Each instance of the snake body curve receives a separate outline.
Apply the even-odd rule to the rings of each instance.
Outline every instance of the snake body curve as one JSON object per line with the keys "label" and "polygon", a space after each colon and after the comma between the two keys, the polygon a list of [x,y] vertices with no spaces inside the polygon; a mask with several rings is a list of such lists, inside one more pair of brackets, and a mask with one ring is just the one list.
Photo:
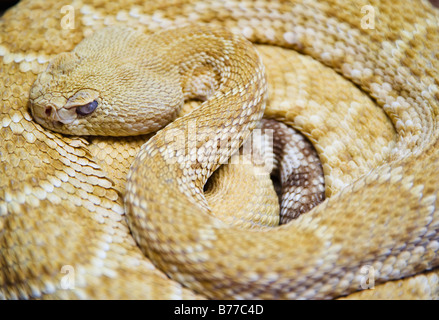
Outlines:
{"label": "snake body curve", "polygon": [[[386,113],[396,131],[396,141],[386,160],[347,186],[329,181],[329,199],[304,217],[285,226],[268,231],[250,232],[227,227],[205,214],[193,215],[205,208],[189,190],[186,195],[173,170],[167,172],[160,166],[162,154],[151,147],[145,150],[156,157],[149,167],[159,169],[156,175],[146,174],[139,162],[150,158],[139,155],[131,170],[148,176],[148,182],[138,176],[128,189],[128,200],[136,215],[143,219],[143,199],[147,199],[148,215],[146,224],[139,222],[137,241],[152,260],[175,279],[184,281],[185,285],[210,297],[325,298],[349,294],[359,289],[363,266],[373,266],[377,284],[392,280],[410,277],[436,267],[438,263],[438,219],[436,210],[437,176],[437,128],[436,119],[438,96],[435,53],[438,45],[437,13],[425,3],[410,2],[414,10],[404,11],[404,2],[373,3],[380,13],[375,32],[361,30],[361,3],[329,1],[303,4],[299,2],[257,3],[258,10],[244,6],[244,12],[254,14],[243,31],[251,40],[297,49],[323,62],[353,81],[372,96]],[[74,229],[82,225],[68,216],[72,213],[83,214],[72,195],[76,192],[64,184],[68,181],[84,192],[81,196],[94,204],[86,209],[99,213],[92,220],[122,210],[110,202],[118,197],[111,189],[105,176],[83,148],[85,142],[51,134],[32,124],[28,113],[20,118],[7,107],[3,113],[3,140],[34,144],[38,141],[44,141],[46,153],[52,157],[55,150],[69,160],[53,165],[59,173],[46,179],[56,187],[63,189],[62,197],[48,195],[55,189],[35,179],[19,178],[36,190],[36,201],[31,192],[16,192],[12,182],[3,187],[2,222],[2,280],[2,296],[7,297],[40,296],[44,294],[54,294],[61,297],[104,296],[110,294],[104,289],[92,289],[94,283],[104,283],[109,287],[118,287],[122,295],[135,280],[123,285],[122,269],[132,269],[133,279],[146,279],[141,270],[154,268],[140,258],[141,252],[129,248],[124,227],[114,227],[111,236],[105,234],[109,227],[109,221],[100,221],[101,226],[91,225],[88,232],[98,239],[89,250],[73,248],[62,254],[64,259],[45,259],[63,252],[43,245],[50,242],[35,231],[28,236],[22,234],[24,230],[40,230],[38,220],[46,221],[43,229],[52,231],[51,238],[60,240],[56,225],[62,221]],[[190,2],[174,13],[175,22],[189,10],[197,11],[196,20],[223,24],[228,27],[238,26],[239,14],[228,10],[238,4],[231,2],[217,19],[211,16],[223,3],[217,2],[205,4]],[[78,289],[62,291],[51,279],[63,276],[58,274],[60,261],[71,261],[82,250],[88,258],[93,250],[98,259],[78,262]],[[193,296],[190,292],[153,270],[147,281],[150,297],[156,294],[166,296]],[[272,116],[284,119],[316,141],[316,125],[274,107]],[[278,23],[270,24],[270,33],[249,25],[255,21],[264,21],[264,6],[273,6],[267,15],[278,16]],[[10,55],[4,53],[5,74],[34,73],[31,65],[11,66]],[[2,145],[2,153],[12,168],[19,166],[9,143]],[[317,144],[328,177],[330,151]],[[121,267],[120,259],[128,251],[133,263]],[[73,233],[65,232],[62,244],[68,246]],[[435,282],[435,271],[422,276],[430,283]],[[51,205],[57,201],[71,212],[63,212]],[[165,206],[157,200],[168,194],[170,206]],[[18,98],[14,92],[6,92],[7,102]],[[197,238],[185,223],[199,227]],[[33,74],[25,78],[28,88],[35,78]],[[43,251],[29,255],[29,248],[36,248]],[[27,123],[22,131],[15,124]],[[202,188],[202,182],[195,180],[195,187]],[[296,246],[282,246],[283,243],[296,243]],[[179,243],[177,249],[166,242]],[[69,206],[65,203],[67,199],[74,200]],[[163,246],[157,240],[167,239]],[[167,174],[173,179],[160,179]],[[162,9],[171,16],[173,11]],[[161,139],[159,135],[150,145]],[[50,260],[57,262],[51,267]],[[87,175],[95,177],[88,181]]]}

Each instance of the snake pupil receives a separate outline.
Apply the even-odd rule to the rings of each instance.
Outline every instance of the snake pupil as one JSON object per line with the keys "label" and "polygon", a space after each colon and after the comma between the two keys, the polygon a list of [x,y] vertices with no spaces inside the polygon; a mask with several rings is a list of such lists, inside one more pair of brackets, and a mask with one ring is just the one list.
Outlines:
{"label": "snake pupil", "polygon": [[79,105],[76,109],[76,113],[82,116],[85,116],[90,114],[95,111],[96,107],[97,109],[98,102],[95,100],[87,104],[80,106]]}

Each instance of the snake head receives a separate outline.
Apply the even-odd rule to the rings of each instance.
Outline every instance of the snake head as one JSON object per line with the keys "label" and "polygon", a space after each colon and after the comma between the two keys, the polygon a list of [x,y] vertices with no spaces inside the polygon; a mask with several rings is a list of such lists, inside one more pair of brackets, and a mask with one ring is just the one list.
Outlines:
{"label": "snake head", "polygon": [[156,70],[163,63],[155,57],[155,52],[144,54],[148,47],[148,38],[143,33],[126,28],[105,28],[82,40],[72,52],[62,53],[53,58],[45,71],[39,74],[30,91],[30,107],[34,120],[47,129],[65,134],[78,135],[102,135],[121,136],[145,134],[156,131],[174,119],[183,102],[183,95],[176,74],[171,75],[171,81]]}
{"label": "snake head", "polygon": [[31,112],[35,120],[43,126],[54,131],[58,131],[65,132],[68,125],[74,124],[77,120],[90,115],[96,110],[99,104],[99,91],[92,89],[80,89],[74,93],[57,90],[55,88],[69,88],[68,79],[74,74],[75,68],[80,67],[81,58],[73,52],[58,54],[49,64],[45,72],[41,73],[30,90]]}
{"label": "snake head", "polygon": [[88,89],[84,89],[79,91],[66,100],[65,97],[53,93],[44,95],[37,96],[31,93],[33,103],[31,103],[31,111],[36,121],[45,127],[57,131],[56,128],[57,128],[74,123],[79,117],[86,117],[95,111],[99,104],[99,93],[96,91]]}

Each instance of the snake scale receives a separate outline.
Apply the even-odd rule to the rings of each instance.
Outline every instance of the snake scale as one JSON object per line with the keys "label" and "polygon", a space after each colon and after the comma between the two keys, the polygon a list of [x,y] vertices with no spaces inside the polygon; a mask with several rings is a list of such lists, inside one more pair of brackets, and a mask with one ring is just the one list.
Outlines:
{"label": "snake scale", "polygon": [[[427,1],[182,1],[114,1],[23,1],[6,13],[1,20],[0,44],[2,89],[0,141],[0,297],[5,298],[288,298],[438,298],[438,277],[439,219],[436,208],[439,165],[437,116],[439,95],[438,80],[439,15]],[[159,35],[163,45],[197,39],[206,47],[208,38],[235,38],[231,33],[240,34],[254,42],[267,72],[268,96],[265,117],[280,120],[301,132],[312,142],[321,160],[325,181],[325,201],[297,219],[279,227],[248,230],[226,224],[211,215],[202,191],[204,182],[215,167],[201,168],[179,160],[167,162],[166,148],[180,140],[168,141],[161,131],[138,151],[148,136],[120,139],[104,137],[79,138],[52,132],[37,124],[30,114],[29,92],[37,76],[51,63],[69,69],[75,54],[54,55],[73,49],[86,36],[104,37],[96,43],[114,40],[99,29],[112,25],[134,28],[147,41]],[[242,139],[256,123],[262,111],[264,78],[262,64],[254,63],[256,72],[247,78],[253,93],[243,90],[241,81],[229,91],[218,90],[199,108],[188,114],[207,136],[213,128],[228,129]],[[244,92],[249,95],[244,106],[232,105],[221,121],[210,113],[217,102]],[[243,69],[253,61],[259,61],[255,51],[233,47]],[[72,5],[75,14],[73,30],[59,27],[65,14],[64,5]],[[374,28],[363,28],[366,4],[375,11]],[[181,26],[193,23],[209,24],[203,37]],[[374,290],[363,290],[365,270],[373,271]],[[181,128],[185,132],[184,115],[164,129]],[[197,71],[212,76],[217,70],[211,66]],[[159,30],[176,27],[176,37]],[[133,159],[125,192],[124,183],[129,164]],[[168,60],[179,59],[178,50],[174,50]],[[131,37],[126,36],[113,44],[130,42]],[[234,208],[225,203],[218,206],[229,212]],[[71,98],[61,95],[53,97],[54,101]],[[153,52],[150,57],[160,56],[160,52]],[[87,94],[75,98],[86,100]]]}

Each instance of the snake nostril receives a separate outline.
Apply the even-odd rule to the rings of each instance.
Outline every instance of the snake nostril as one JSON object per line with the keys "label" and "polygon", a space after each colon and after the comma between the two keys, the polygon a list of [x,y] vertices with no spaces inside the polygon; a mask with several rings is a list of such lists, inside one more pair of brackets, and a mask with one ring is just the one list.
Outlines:
{"label": "snake nostril", "polygon": [[53,107],[50,106],[46,107],[45,112],[45,113],[47,117],[51,116],[52,112],[52,108]]}

